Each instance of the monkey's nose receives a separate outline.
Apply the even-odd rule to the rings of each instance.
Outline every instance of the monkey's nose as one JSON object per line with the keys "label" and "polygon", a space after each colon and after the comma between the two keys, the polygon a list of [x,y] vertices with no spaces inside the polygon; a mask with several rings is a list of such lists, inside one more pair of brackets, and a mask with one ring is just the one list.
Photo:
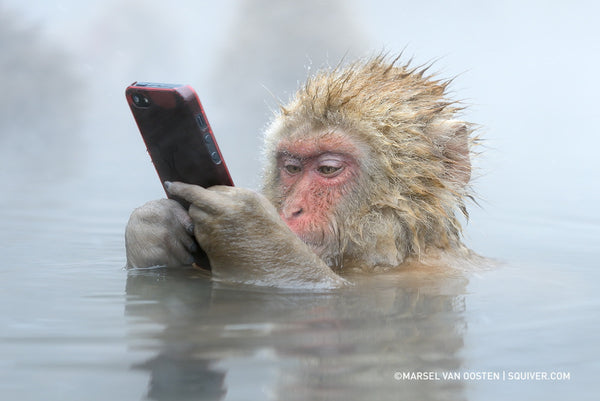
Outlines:
{"label": "monkey's nose", "polygon": [[304,213],[304,209],[301,207],[289,207],[291,208],[286,208],[282,211],[281,215],[284,220],[292,220],[299,217]]}

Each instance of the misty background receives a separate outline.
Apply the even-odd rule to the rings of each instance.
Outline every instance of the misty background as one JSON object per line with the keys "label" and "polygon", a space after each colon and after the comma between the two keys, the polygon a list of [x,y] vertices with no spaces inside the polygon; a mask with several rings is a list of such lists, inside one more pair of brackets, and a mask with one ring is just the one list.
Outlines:
{"label": "misty background", "polygon": [[[0,100],[0,169],[4,184],[2,203],[5,212],[14,204],[39,211],[47,200],[61,203],[68,197],[80,213],[103,214],[124,224],[131,209],[163,194],[123,96],[125,86],[137,80],[191,84],[198,91],[237,186],[260,187],[262,130],[280,101],[285,102],[308,74],[322,67],[385,51],[395,55],[404,49],[405,61],[412,56],[414,65],[436,60],[434,67],[441,77],[455,77],[451,95],[468,105],[464,118],[481,126],[480,134],[484,140],[473,184],[481,207],[471,205],[471,218],[467,228],[467,242],[481,252],[506,257],[519,245],[526,254],[528,238],[548,236],[547,241],[559,241],[564,229],[553,222],[599,222],[599,171],[595,100],[598,90],[599,29],[593,19],[599,8],[592,2],[525,1],[483,2],[465,0],[456,2],[316,1],[224,1],[220,2],[100,1],[19,2],[6,0],[0,3],[1,72],[4,91]],[[515,234],[506,224],[511,219],[518,223],[526,219],[525,230]],[[584,234],[576,240],[586,244]]]}
{"label": "misty background", "polygon": [[262,132],[279,100],[285,102],[310,72],[339,62],[385,51],[394,54],[404,50],[406,60],[412,56],[415,65],[436,59],[434,67],[441,77],[455,77],[451,95],[469,105],[463,118],[480,125],[483,141],[474,183],[481,209],[473,204],[466,238],[483,252],[499,250],[488,240],[504,240],[493,232],[509,218],[529,219],[539,235],[552,230],[552,220],[598,221],[599,171],[595,100],[598,89],[599,30],[593,19],[598,9],[594,2],[516,1],[485,3],[474,1],[445,2],[327,1],[225,1],[214,3],[187,1],[166,4],[160,1],[20,2],[6,0],[0,4],[1,64],[3,91],[0,124],[1,169],[5,184],[4,201],[30,202],[41,193],[62,194],[76,186],[78,203],[113,204],[112,213],[125,224],[128,212],[147,200],[164,196],[124,99],[124,87],[136,80],[190,84],[198,91],[237,186],[260,187],[260,148]]}
{"label": "misty background", "polygon": [[[335,312],[345,312],[351,328],[372,324],[364,339],[349,340],[350,349],[366,349],[366,368],[378,370],[381,356],[397,368],[404,354],[420,360],[422,351],[445,344],[437,335],[451,333],[455,323],[466,329],[450,352],[435,354],[472,369],[573,370],[573,380],[560,386],[553,383],[521,383],[523,387],[459,382],[474,399],[507,399],[502,390],[517,390],[526,399],[582,399],[596,395],[599,352],[596,339],[600,304],[597,288],[600,233],[600,177],[598,111],[600,45],[599,4],[591,1],[385,1],[249,0],[201,1],[115,0],[93,1],[0,0],[0,282],[0,394],[12,399],[139,399],[154,384],[174,383],[172,390],[197,388],[196,360],[215,357],[212,345],[221,344],[215,362],[226,374],[228,399],[264,398],[264,389],[276,388],[278,377],[314,377],[319,391],[324,370],[289,370],[310,352],[328,352],[342,344]],[[296,340],[322,344],[279,356],[255,338],[269,345],[268,330],[277,326],[269,312],[273,293],[223,291],[206,280],[176,280],[162,272],[125,272],[124,228],[132,210],[147,201],[165,196],[125,99],[124,89],[135,80],[189,84],[197,90],[236,185],[260,188],[262,131],[279,102],[286,102],[306,76],[323,67],[386,51],[393,55],[404,50],[404,62],[413,57],[413,66],[436,60],[432,69],[442,78],[453,78],[451,96],[467,105],[463,118],[478,125],[483,142],[476,159],[473,184],[479,205],[469,204],[470,218],[465,224],[465,243],[480,254],[502,261],[500,269],[471,276],[468,288],[441,293],[449,305],[467,296],[464,308],[448,315],[436,309],[391,309],[402,318],[390,327],[385,290],[361,312],[362,298],[350,294],[315,331],[299,331],[313,310],[297,321],[288,312],[312,305],[284,298],[274,303],[285,317],[281,339],[283,348],[296,346]],[[204,325],[205,314],[187,306],[205,306],[205,289],[221,318]],[[424,303],[440,298],[408,283],[399,286]],[[386,385],[379,393],[394,397],[401,388],[381,377]],[[144,361],[153,361],[166,380],[157,382]],[[388,337],[388,331],[401,334],[415,322],[414,337]],[[178,364],[166,357],[174,349],[189,357]],[[251,316],[258,325],[252,330],[237,325]],[[450,393],[432,393],[434,399],[458,399]],[[406,347],[395,355],[386,347],[391,344]],[[360,364],[340,367],[359,372]],[[224,333],[211,331],[223,322]],[[138,315],[126,311],[137,308],[145,312]],[[300,379],[297,389],[309,389]]]}

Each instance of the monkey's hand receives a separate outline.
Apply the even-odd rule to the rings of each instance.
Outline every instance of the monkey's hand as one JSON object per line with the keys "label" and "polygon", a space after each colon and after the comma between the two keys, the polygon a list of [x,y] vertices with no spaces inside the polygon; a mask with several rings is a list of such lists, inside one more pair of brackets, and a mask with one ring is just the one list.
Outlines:
{"label": "monkey's hand", "polygon": [[187,212],[178,202],[168,199],[151,201],[133,211],[127,225],[125,235],[127,262],[127,267],[176,266],[191,264],[194,260],[192,254],[198,247],[193,238],[193,222]]}
{"label": "monkey's hand", "polygon": [[347,285],[346,281],[337,275],[305,244],[294,234],[280,217],[273,205],[263,196],[253,191],[237,187],[215,186],[208,189],[178,182],[165,184],[169,193],[184,198],[192,204],[189,213],[194,223],[196,240],[206,252],[210,260],[213,278],[220,281],[280,287],[321,288],[329,288]]}

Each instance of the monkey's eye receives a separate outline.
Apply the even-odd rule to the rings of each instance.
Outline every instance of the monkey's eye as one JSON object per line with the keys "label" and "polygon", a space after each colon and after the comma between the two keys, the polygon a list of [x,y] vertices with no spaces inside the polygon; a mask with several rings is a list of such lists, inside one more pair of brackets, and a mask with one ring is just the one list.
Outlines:
{"label": "monkey's eye", "polygon": [[301,166],[293,164],[288,164],[284,166],[285,170],[290,174],[296,174],[300,172],[301,172],[302,169]]}
{"label": "monkey's eye", "polygon": [[341,167],[327,165],[323,165],[323,166],[318,167],[318,170],[322,175],[329,176],[335,175],[337,173],[343,168]]}

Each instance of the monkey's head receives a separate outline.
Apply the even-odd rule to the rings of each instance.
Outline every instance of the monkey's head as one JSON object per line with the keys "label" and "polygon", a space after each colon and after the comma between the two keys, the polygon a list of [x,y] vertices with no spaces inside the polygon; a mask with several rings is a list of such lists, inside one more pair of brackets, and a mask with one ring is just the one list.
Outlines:
{"label": "monkey's head", "polygon": [[380,56],[329,71],[321,72],[307,81],[288,105],[282,108],[266,132],[265,149],[267,162],[263,192],[273,203],[288,226],[332,267],[355,265],[365,268],[397,266],[410,257],[419,257],[432,249],[449,249],[461,246],[460,238],[461,228],[455,214],[458,209],[465,214],[464,199],[469,196],[471,124],[455,119],[461,107],[446,97],[448,82],[424,76],[425,69],[398,66]]}

